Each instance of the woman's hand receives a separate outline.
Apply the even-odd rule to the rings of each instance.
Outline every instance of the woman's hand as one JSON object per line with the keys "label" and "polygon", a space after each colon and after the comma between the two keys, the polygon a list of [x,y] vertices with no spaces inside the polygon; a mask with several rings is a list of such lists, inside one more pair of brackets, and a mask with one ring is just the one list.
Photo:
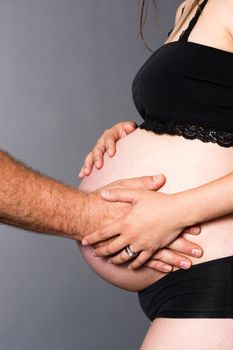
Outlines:
{"label": "woman's hand", "polygon": [[118,123],[111,128],[106,130],[97,141],[96,145],[94,147],[90,153],[86,156],[83,167],[80,169],[79,177],[82,178],[86,175],[90,175],[93,165],[93,163],[98,170],[103,166],[103,157],[105,152],[107,151],[109,156],[111,157],[115,154],[116,150],[116,143],[119,139],[124,137],[133,131],[137,128],[137,124],[133,121],[126,121]]}
{"label": "woman's hand", "polygon": [[102,197],[109,201],[114,201],[127,202],[132,204],[131,208],[128,213],[113,223],[106,226],[87,236],[83,239],[83,243],[92,244],[97,242],[114,236],[118,236],[113,242],[103,247],[96,249],[96,256],[105,256],[117,254],[114,258],[114,263],[123,263],[130,259],[123,249],[129,244],[132,251],[139,252],[139,254],[128,267],[131,268],[137,268],[147,261],[159,250],[173,242],[184,229],[183,220],[184,215],[179,204],[176,194],[167,194],[159,192],[149,191],[135,190],[113,190],[106,193],[102,193]]}
{"label": "woman's hand", "polygon": [[[197,258],[202,256],[203,252],[200,246],[184,237],[183,238],[183,233],[192,235],[196,235],[200,234],[201,230],[201,226],[199,225],[186,228],[170,245],[157,251],[144,265],[154,270],[161,272],[169,272],[173,270],[173,267],[179,267],[177,268],[187,269],[192,266],[192,261],[187,257],[190,256]],[[115,237],[94,244],[93,247],[95,248],[103,246],[115,240]],[[111,263],[115,263],[113,256]]]}
{"label": "woman's hand", "polygon": [[[192,256],[198,258],[202,256],[203,252],[201,247],[184,237],[182,232],[173,242],[166,247],[158,250],[144,265],[154,270],[165,272],[169,272],[173,270],[173,267],[177,267],[183,269],[189,269],[192,265],[192,261],[185,255]],[[201,229],[200,225],[196,226],[198,227],[194,226],[184,230],[185,233],[196,235],[200,233]]]}

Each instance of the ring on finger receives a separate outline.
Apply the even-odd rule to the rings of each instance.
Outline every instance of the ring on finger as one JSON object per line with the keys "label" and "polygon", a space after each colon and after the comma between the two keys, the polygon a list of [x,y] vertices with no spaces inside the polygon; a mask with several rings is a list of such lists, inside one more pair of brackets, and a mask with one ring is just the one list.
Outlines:
{"label": "ring on finger", "polygon": [[140,253],[138,252],[133,251],[130,247],[130,245],[127,245],[124,249],[125,253],[129,256],[128,257],[132,258],[130,257],[135,257]]}

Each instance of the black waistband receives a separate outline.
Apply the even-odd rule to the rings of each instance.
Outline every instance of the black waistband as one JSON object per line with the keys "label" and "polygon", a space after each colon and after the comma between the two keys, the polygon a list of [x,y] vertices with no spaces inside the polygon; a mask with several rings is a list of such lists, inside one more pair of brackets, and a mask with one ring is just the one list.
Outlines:
{"label": "black waistband", "polygon": [[179,269],[166,275],[159,280],[143,290],[138,292],[139,301],[142,308],[145,313],[151,321],[157,317],[182,318],[233,318],[233,255],[221,258],[215,259],[194,265],[188,270]]}

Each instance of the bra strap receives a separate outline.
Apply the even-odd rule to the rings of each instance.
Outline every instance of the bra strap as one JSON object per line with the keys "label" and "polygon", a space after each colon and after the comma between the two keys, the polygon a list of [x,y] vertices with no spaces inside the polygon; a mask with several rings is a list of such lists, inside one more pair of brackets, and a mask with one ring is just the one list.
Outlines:
{"label": "bra strap", "polygon": [[187,41],[189,36],[197,21],[208,0],[204,0],[197,9],[197,10],[194,16],[189,23],[188,27],[182,32],[178,40],[183,41]]}

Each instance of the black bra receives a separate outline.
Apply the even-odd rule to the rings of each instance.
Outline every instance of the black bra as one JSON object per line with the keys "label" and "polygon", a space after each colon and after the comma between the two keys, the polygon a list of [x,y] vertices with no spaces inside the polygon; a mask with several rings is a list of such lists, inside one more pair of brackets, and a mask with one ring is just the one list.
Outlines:
{"label": "black bra", "polygon": [[[182,33],[177,41],[169,42],[161,46],[150,56],[137,73],[132,84],[132,94],[135,105],[139,113],[144,120],[139,126],[141,129],[150,130],[160,134],[165,133],[182,136],[188,139],[198,139],[204,142],[212,142],[224,147],[233,147],[233,53],[228,51],[198,43],[186,41],[208,0],[204,0],[201,4],[188,26]],[[169,36],[173,28],[168,34]]]}

